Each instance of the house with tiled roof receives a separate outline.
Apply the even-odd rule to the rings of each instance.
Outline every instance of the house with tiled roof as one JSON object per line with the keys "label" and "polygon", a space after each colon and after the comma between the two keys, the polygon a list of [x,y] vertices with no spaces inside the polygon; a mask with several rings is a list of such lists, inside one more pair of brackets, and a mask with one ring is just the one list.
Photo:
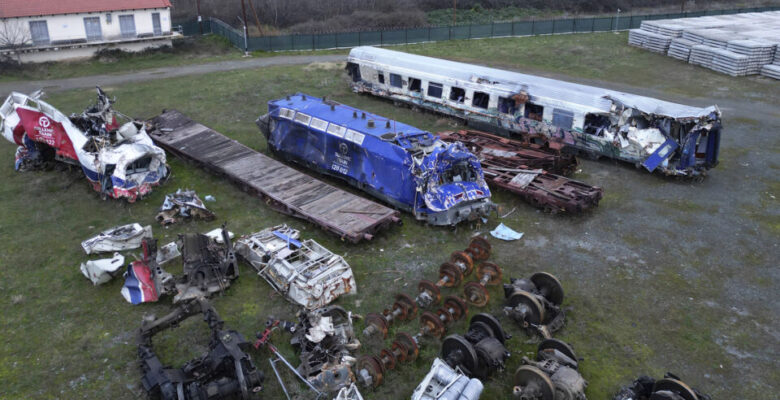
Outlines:
{"label": "house with tiled roof", "polygon": [[170,15],[171,4],[169,0],[0,0],[0,54],[11,54],[25,62],[36,62],[89,57],[102,48],[113,48],[129,51],[139,51],[147,48],[171,45],[171,41],[177,34],[172,31]]}

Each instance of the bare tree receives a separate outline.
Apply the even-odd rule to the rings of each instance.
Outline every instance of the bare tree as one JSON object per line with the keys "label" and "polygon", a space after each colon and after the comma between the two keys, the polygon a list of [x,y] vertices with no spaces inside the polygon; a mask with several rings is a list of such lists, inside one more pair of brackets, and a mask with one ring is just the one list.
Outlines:
{"label": "bare tree", "polygon": [[29,30],[26,25],[21,20],[15,19],[8,19],[0,22],[0,52],[3,52],[6,57],[10,54],[15,56],[17,62],[21,62],[21,55],[19,51],[22,48],[28,46],[31,41],[31,35]]}

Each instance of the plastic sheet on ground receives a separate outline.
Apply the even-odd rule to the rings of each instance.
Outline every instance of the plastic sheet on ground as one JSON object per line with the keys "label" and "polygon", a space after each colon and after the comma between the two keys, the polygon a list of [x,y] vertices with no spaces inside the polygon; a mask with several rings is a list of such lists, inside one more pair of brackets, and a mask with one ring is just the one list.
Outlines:
{"label": "plastic sheet on ground", "polygon": [[507,226],[505,224],[501,223],[492,231],[490,233],[492,236],[502,240],[509,241],[519,240],[523,237],[524,233],[515,231]]}

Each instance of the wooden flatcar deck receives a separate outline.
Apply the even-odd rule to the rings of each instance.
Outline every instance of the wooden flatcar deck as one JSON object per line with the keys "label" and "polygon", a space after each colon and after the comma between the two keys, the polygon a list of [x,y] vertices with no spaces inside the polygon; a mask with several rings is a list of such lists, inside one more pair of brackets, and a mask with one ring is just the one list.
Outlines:
{"label": "wooden flatcar deck", "polygon": [[212,172],[226,177],[247,191],[267,200],[272,207],[283,213],[309,221],[353,243],[371,239],[377,231],[388,228],[391,224],[401,222],[398,211],[335,187],[296,170],[190,119],[176,110],[169,110],[149,121],[154,125],[149,135],[157,145],[177,156],[193,162]]}

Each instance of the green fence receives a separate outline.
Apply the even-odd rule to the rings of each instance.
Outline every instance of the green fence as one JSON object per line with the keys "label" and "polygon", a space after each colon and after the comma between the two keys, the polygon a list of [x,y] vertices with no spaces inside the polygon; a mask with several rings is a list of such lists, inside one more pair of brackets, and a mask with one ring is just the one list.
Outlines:
{"label": "green fence", "polygon": [[[345,48],[364,45],[391,45],[462,39],[541,35],[586,32],[601,32],[639,28],[642,21],[662,19],[770,11],[780,10],[780,7],[758,7],[749,8],[646,15],[626,15],[607,17],[567,18],[523,21],[401,29],[395,30],[348,32],[316,34],[299,34],[274,36],[248,37],[245,45],[249,51],[273,51]],[[217,19],[211,18],[202,22],[203,33],[219,34],[227,38],[239,49],[245,49],[244,33]],[[173,24],[184,35],[200,34],[200,25],[196,20]]]}

